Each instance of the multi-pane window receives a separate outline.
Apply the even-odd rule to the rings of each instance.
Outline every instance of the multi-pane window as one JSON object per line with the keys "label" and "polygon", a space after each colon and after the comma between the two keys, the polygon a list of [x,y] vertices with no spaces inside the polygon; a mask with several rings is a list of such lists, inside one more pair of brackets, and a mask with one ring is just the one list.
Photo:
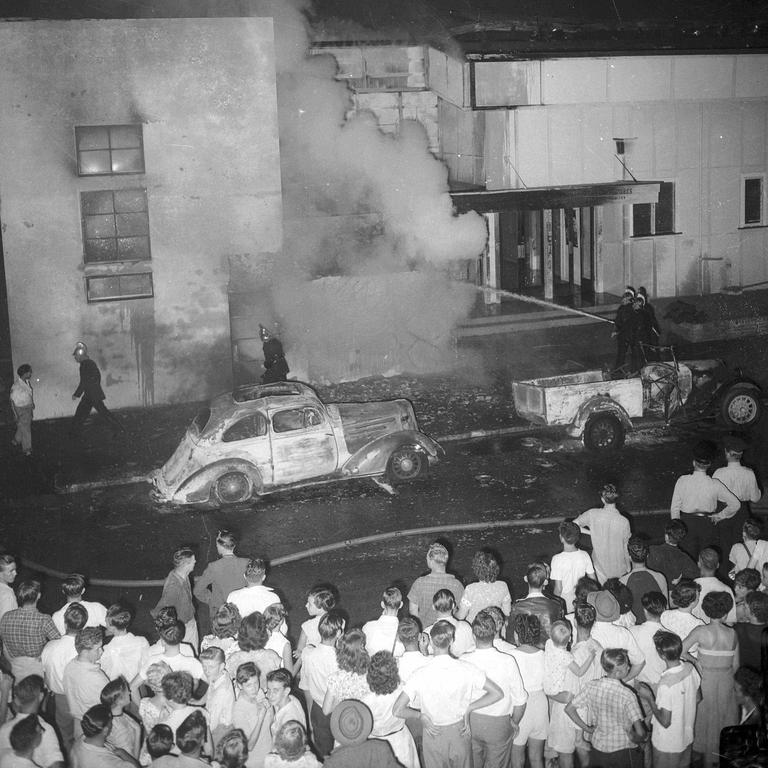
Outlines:
{"label": "multi-pane window", "polygon": [[84,259],[86,264],[122,261],[150,260],[149,223],[146,190],[142,188],[81,192],[81,209],[84,243]]}
{"label": "multi-pane window", "polygon": [[674,213],[675,203],[673,182],[661,182],[657,203],[648,203],[636,204],[632,206],[633,233],[634,237],[675,233],[674,225],[675,219]]}
{"label": "multi-pane window", "polygon": [[119,300],[123,299],[153,297],[153,290],[152,273],[144,272],[145,273],[86,276],[86,282],[87,296],[88,302],[95,302]]}
{"label": "multi-pane window", "polygon": [[743,178],[742,194],[742,226],[748,226],[762,225],[766,224],[765,209],[765,178],[762,174],[757,176],[749,176]]}
{"label": "multi-pane window", "polygon": [[78,167],[78,174],[82,176],[143,173],[145,169],[141,125],[112,125],[108,126],[76,126],[76,143]]}

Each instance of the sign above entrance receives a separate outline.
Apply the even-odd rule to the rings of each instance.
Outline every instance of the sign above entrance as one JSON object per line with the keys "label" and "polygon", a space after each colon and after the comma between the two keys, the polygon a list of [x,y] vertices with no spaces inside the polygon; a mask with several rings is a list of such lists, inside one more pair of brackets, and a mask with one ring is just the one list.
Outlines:
{"label": "sign above entrance", "polygon": [[481,213],[485,213],[512,210],[536,210],[591,207],[614,203],[631,204],[658,202],[660,181],[622,181],[616,182],[519,189],[458,191],[450,193],[457,211],[461,213],[472,210]]}

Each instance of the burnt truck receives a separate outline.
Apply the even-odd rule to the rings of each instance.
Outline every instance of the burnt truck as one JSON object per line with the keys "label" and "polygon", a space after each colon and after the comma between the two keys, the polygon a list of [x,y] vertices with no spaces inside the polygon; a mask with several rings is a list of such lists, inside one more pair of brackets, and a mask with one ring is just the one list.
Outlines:
{"label": "burnt truck", "polygon": [[444,454],[441,446],[419,430],[412,404],[406,400],[324,404],[310,385],[295,380],[263,385],[248,385],[216,397],[198,413],[175,451],[165,464],[150,475],[155,500],[182,504],[207,503],[222,505],[244,502],[273,492],[352,479],[369,477],[391,492],[391,484],[413,480],[421,475]]}
{"label": "burnt truck", "polygon": [[647,362],[635,376],[616,378],[615,373],[607,370],[597,370],[512,382],[513,398],[518,415],[536,425],[564,429],[569,436],[582,439],[588,449],[600,451],[622,447],[627,432],[638,424],[688,422],[712,418],[718,419],[729,428],[747,430],[760,420],[766,399],[759,384],[745,375],[739,368],[731,369],[721,359],[673,361]]}

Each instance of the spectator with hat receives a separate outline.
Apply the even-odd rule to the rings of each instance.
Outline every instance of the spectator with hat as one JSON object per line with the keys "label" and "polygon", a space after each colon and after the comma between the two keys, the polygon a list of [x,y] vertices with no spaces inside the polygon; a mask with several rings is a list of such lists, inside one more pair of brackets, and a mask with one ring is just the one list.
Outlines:
{"label": "spectator with hat", "polygon": [[338,745],[322,764],[327,768],[400,768],[389,743],[383,740],[369,738],[373,725],[373,717],[367,706],[357,699],[347,699],[340,702],[335,708],[331,716],[331,730]]}
{"label": "spectator with hat", "polygon": [[[715,526],[722,521],[734,516],[740,510],[741,502],[721,481],[709,476],[707,472],[716,455],[717,449],[715,444],[704,439],[695,445],[693,451],[693,472],[679,477],[674,488],[670,509],[671,519],[683,519],[688,529],[688,536],[683,547],[692,557],[697,557],[701,548],[717,540],[720,532],[715,530]],[[724,504],[722,511],[718,511],[718,504]]]}
{"label": "spectator with hat", "polygon": [[604,648],[622,648],[627,650],[630,666],[626,681],[632,680],[638,675],[645,665],[645,658],[636,640],[630,631],[625,627],[614,624],[620,617],[620,606],[615,597],[607,590],[592,592],[587,595],[587,603],[595,608],[596,620],[591,631],[591,637]]}
{"label": "spectator with hat", "polygon": [[743,453],[747,446],[745,441],[739,435],[726,435],[723,439],[723,445],[725,457],[727,463],[725,467],[720,467],[713,472],[713,477],[723,483],[741,502],[740,508],[736,514],[727,520],[722,540],[725,545],[723,551],[729,551],[731,546],[741,541],[743,526],[750,514],[750,505],[759,502],[763,494],[758,485],[754,471],[750,468],[742,465]]}

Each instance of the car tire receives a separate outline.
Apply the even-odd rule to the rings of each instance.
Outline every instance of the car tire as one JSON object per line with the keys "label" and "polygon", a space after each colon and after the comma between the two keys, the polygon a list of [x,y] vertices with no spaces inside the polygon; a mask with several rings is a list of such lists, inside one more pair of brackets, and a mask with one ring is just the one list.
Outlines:
{"label": "car tire", "polygon": [[401,446],[393,451],[389,459],[387,469],[387,476],[390,481],[394,483],[408,482],[415,479],[425,472],[427,462],[423,453],[411,446]]}
{"label": "car tire", "polygon": [[736,384],[728,388],[721,401],[720,410],[721,418],[726,425],[742,429],[754,426],[760,419],[762,415],[762,404],[759,391],[753,387],[745,384]]}
{"label": "car tire", "polygon": [[237,471],[230,471],[217,478],[213,487],[213,497],[221,504],[233,504],[246,501],[251,498],[253,491],[253,487],[250,478],[245,473]]}
{"label": "car tire", "polygon": [[609,414],[596,414],[589,419],[584,430],[583,439],[585,446],[590,450],[600,452],[618,450],[625,442],[625,428],[616,416]]}

